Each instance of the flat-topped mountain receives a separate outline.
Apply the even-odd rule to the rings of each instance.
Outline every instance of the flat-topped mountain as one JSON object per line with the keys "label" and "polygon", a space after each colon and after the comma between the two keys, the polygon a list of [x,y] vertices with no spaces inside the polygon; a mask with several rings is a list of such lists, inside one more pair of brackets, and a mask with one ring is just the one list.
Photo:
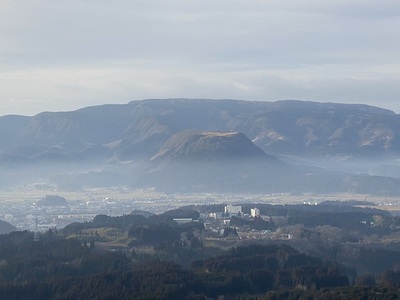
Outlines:
{"label": "flat-topped mountain", "polygon": [[40,206],[67,206],[69,205],[67,200],[64,198],[60,196],[56,195],[46,195],[45,197],[38,201],[37,205]]}
{"label": "flat-topped mountain", "polygon": [[149,171],[145,172],[142,178],[144,184],[149,184],[168,191],[203,191],[208,189],[216,191],[259,191],[261,186],[269,186],[276,185],[278,177],[271,181],[271,175],[287,170],[287,166],[274,157],[267,154],[248,139],[243,133],[215,131],[198,131],[188,130],[175,134],[165,142],[158,153],[152,157]]}
{"label": "flat-topped mountain", "polygon": [[259,148],[250,141],[243,133],[214,131],[194,131],[188,130],[175,134],[165,142],[157,154],[152,157],[152,160],[163,160],[167,159],[172,160],[214,160],[218,159],[223,160],[236,159],[240,160],[244,159],[267,158],[273,159],[273,157],[265,154],[264,151]]}

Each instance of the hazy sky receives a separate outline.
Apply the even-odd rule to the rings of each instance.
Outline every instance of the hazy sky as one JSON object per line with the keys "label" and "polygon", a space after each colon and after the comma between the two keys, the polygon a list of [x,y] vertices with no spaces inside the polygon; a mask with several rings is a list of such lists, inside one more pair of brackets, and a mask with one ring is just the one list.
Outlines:
{"label": "hazy sky", "polygon": [[71,110],[90,105],[106,103],[126,103],[134,99],[179,97],[198,98],[222,98],[275,101],[281,99],[298,99],[327,102],[362,103],[388,108],[400,113],[400,0],[337,0],[333,1],[309,0],[211,0],[139,0],[0,0],[0,114],[34,114],[41,111]]}

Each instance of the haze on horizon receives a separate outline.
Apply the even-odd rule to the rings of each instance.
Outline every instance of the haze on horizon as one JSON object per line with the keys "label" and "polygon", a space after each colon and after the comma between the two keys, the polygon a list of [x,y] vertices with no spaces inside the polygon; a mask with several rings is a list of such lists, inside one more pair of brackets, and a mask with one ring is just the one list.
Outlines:
{"label": "haze on horizon", "polygon": [[0,98],[1,104],[0,115],[11,114],[33,115],[42,111],[59,111],[72,110],[87,106],[108,103],[125,103],[135,99],[158,98],[220,98],[273,101],[281,99],[294,99],[327,102],[368,104],[400,112],[400,56],[400,2],[393,0],[383,2],[370,0],[340,1],[249,1],[194,1],[168,0],[160,2],[151,0],[129,1],[56,1],[44,0],[23,1],[5,0],[0,2]]}

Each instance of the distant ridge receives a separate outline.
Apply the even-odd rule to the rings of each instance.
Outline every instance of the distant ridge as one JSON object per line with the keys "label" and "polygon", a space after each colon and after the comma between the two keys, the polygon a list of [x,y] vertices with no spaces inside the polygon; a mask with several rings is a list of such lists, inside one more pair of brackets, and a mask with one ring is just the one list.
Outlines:
{"label": "distant ridge", "polygon": [[93,158],[132,160],[138,155],[149,158],[157,154],[164,143],[175,134],[187,130],[217,132],[241,132],[265,152],[272,155],[309,156],[342,156],[359,157],[375,155],[391,156],[400,154],[400,116],[389,110],[358,104],[344,104],[289,100],[282,100],[274,102],[230,100],[188,99],[154,99],[132,101],[127,104],[93,106],[70,112],[45,112],[32,117],[10,116],[0,117],[0,152],[5,157],[12,155],[15,161],[26,159],[37,161],[74,160]]}

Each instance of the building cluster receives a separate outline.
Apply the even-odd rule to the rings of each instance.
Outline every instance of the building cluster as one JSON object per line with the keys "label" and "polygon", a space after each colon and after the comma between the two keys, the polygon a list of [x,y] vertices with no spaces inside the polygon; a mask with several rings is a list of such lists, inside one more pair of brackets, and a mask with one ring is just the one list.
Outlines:
{"label": "building cluster", "polygon": [[[223,237],[224,230],[232,226],[230,223],[232,217],[237,217],[243,220],[245,224],[246,224],[246,221],[254,221],[256,218],[265,219],[269,222],[273,222],[271,217],[263,217],[260,212],[259,208],[252,208],[249,215],[242,212],[242,206],[238,205],[225,205],[223,212],[212,212],[207,215],[201,217],[205,220],[205,228],[210,234],[217,238]],[[242,225],[244,226],[237,227],[237,229],[235,225],[235,230],[238,234],[237,239],[257,239],[262,240],[279,238],[280,239],[287,239],[287,236],[277,235],[270,229],[259,230],[253,229],[248,225]]]}
{"label": "building cluster", "polygon": [[244,214],[242,210],[242,206],[238,205],[234,205],[228,204],[229,205],[225,205],[224,210],[223,212],[212,212],[208,214],[208,217],[216,219],[230,219],[232,216],[244,218],[256,218],[261,217],[260,210],[257,208],[252,208],[250,211],[250,215],[246,214]]}
{"label": "building cluster", "polygon": [[134,199],[126,200],[118,200],[100,197],[87,200],[80,200],[68,201],[66,205],[43,205],[42,199],[33,199],[15,203],[11,202],[4,203],[0,207],[0,220],[3,220],[13,225],[19,230],[27,230],[44,232],[51,228],[62,228],[74,222],[90,222],[97,214],[103,214],[115,216],[127,214],[136,209],[152,210],[152,203],[143,203]]}
{"label": "building cluster", "polygon": [[238,205],[237,206],[229,204],[230,205],[225,205],[224,210],[223,212],[212,212],[208,214],[208,217],[218,220],[228,220],[233,216],[235,216],[240,217],[244,215],[242,211],[242,206]]}
{"label": "building cluster", "polygon": [[[184,201],[184,195],[171,195],[164,197],[159,197],[156,194],[156,198],[147,198],[115,199],[107,197],[87,197],[83,200],[68,200],[64,203],[57,201],[54,203],[48,200],[60,199],[54,196],[50,197],[46,196],[29,199],[17,202],[3,201],[0,207],[0,219],[8,222],[13,225],[19,230],[29,230],[35,232],[42,232],[55,228],[60,229],[74,222],[91,222],[96,215],[103,214],[114,216],[119,216],[130,213],[135,210],[142,210],[157,214],[175,208],[181,207],[183,203],[187,204],[188,200]],[[205,227],[205,231],[216,237],[221,238],[225,228],[231,226],[230,222],[232,217],[241,218],[245,223],[257,219],[270,222],[270,216],[262,216],[259,209],[255,207],[245,214],[241,205],[228,204],[220,211],[200,215],[201,219],[204,223]],[[255,230],[246,225],[239,227],[238,233],[240,238],[248,238],[267,239],[272,234],[270,230]],[[216,195],[208,195],[207,200],[203,203],[196,198],[194,201],[198,204],[220,204],[225,199]],[[193,220],[184,218],[175,220],[182,225]]]}

